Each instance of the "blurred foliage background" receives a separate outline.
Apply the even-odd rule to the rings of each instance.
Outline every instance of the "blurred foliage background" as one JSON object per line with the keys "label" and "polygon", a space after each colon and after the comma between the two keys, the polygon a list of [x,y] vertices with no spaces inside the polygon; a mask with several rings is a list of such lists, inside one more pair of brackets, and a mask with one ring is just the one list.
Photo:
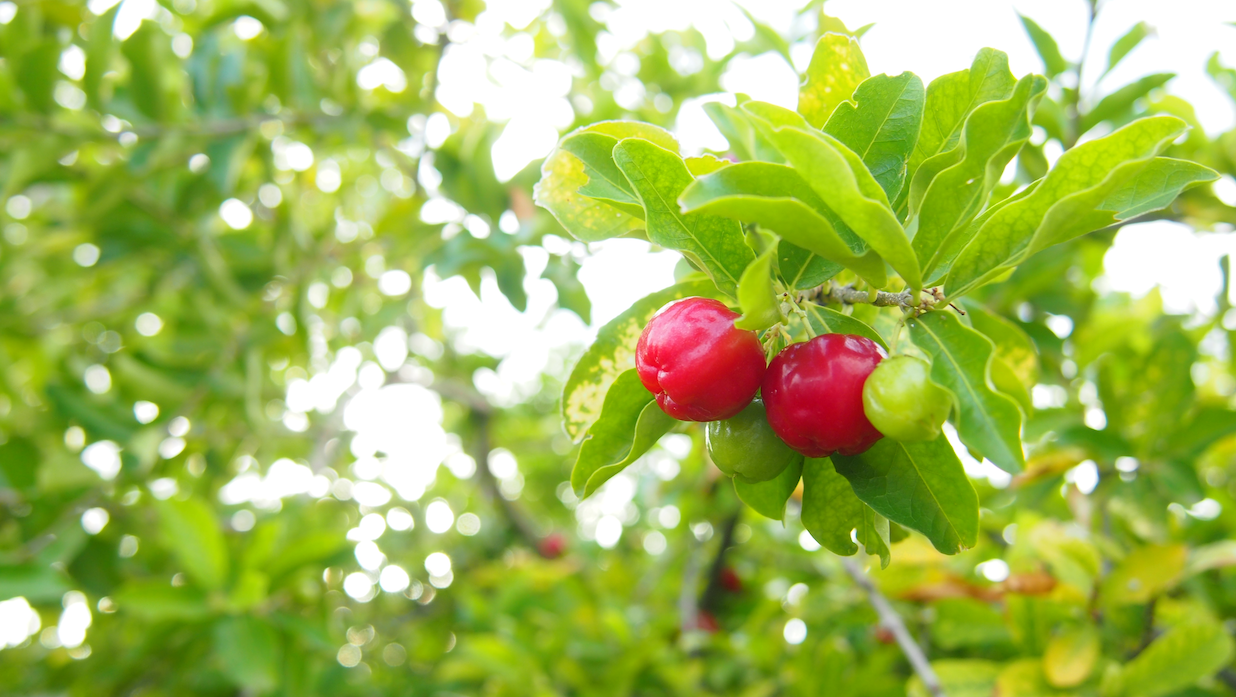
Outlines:
{"label": "blurred foliage background", "polygon": [[[701,430],[685,427],[584,503],[565,484],[574,447],[559,427],[557,393],[590,323],[591,303],[577,275],[589,252],[530,203],[538,165],[496,173],[493,154],[545,130],[504,135],[503,119],[441,79],[443,62],[480,60],[501,85],[561,105],[550,138],[593,120],[628,117],[672,126],[684,99],[717,92],[730,60],[812,44],[821,31],[850,31],[811,2],[788,37],[748,18],[750,39],[717,48],[695,29],[650,34],[627,52],[606,49],[607,2],[483,3],[478,0],[176,0],[165,2],[0,1],[0,491],[0,693],[16,695],[632,695],[924,695],[863,593],[790,515],[785,526],[745,511],[703,452]],[[950,695],[1224,695],[1236,692],[1228,632],[1236,614],[1234,322],[1226,286],[1214,312],[1165,316],[1156,292],[1136,300],[1094,284],[1117,231],[1109,229],[1035,258],[981,299],[991,316],[1030,337],[1017,360],[1038,382],[1025,396],[1032,467],[1018,479],[978,478],[984,534],[977,549],[946,559],[915,535],[899,543],[892,568],[870,572],[932,658]],[[1054,85],[1008,190],[1037,178],[1058,150],[1150,112],[1197,120],[1160,75],[1105,94],[1087,94],[1049,36],[1028,24]],[[464,291],[456,276],[481,295],[493,287],[546,334],[581,338],[547,346],[531,378],[514,386],[501,372],[503,351],[484,350],[448,329],[442,295]],[[1236,212],[1206,187],[1189,192],[1168,214],[1200,231],[1230,233]],[[1199,126],[1170,153],[1236,174],[1236,133],[1210,137]],[[1209,72],[1236,97],[1236,72],[1214,60]],[[1142,39],[1131,33],[1109,55],[1116,63]]]}

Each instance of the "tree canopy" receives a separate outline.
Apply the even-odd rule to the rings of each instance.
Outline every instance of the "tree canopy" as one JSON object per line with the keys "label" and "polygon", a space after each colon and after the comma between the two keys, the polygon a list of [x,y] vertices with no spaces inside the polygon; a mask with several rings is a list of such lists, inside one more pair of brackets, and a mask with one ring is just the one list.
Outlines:
{"label": "tree canopy", "polygon": [[[869,74],[861,36],[810,2],[785,36],[748,15],[750,38],[719,50],[695,29],[656,32],[616,52],[604,21],[611,4],[560,0],[533,9],[469,0],[80,2],[0,2],[0,649],[0,693],[19,695],[570,695],[649,694],[1194,697],[1236,693],[1230,621],[1236,616],[1236,412],[1229,260],[1213,311],[1167,314],[1157,291],[1135,298],[1103,285],[1104,258],[1123,225],[1171,219],[1201,234],[1230,234],[1236,213],[1210,182],[1236,175],[1233,133],[1207,134],[1163,73],[1100,92],[1081,76],[1116,65],[1153,33],[1140,23],[1111,45],[1106,66],[1072,64],[1033,18],[1022,18],[1044,73],[1015,77],[997,45],[939,79]],[[822,333],[856,333],[931,362],[933,379],[957,399],[944,438],[910,447],[885,439],[866,455],[809,460],[769,483],[735,485],[708,460],[701,426],[642,418],[652,396],[625,374],[642,326],[664,303],[691,295],[723,298],[774,346]],[[580,265],[615,236],[682,253],[675,281],[596,329],[594,342],[547,349],[532,381],[513,384],[501,350],[477,347],[453,327],[436,292],[496,293],[537,327],[593,323]],[[766,53],[803,68],[797,110],[727,94],[703,106],[728,145],[705,153],[683,152],[672,130],[686,101],[717,93],[733,59]],[[478,66],[493,84],[554,105],[549,122],[529,123],[449,80]],[[559,144],[517,172],[494,156],[552,131]],[[1236,70],[1212,58],[1208,75],[1236,98]]]}

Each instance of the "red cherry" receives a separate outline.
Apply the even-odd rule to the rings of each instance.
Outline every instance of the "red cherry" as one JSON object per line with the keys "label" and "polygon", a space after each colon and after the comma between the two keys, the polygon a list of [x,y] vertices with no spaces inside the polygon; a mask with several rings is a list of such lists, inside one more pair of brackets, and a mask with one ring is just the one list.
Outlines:
{"label": "red cherry", "polygon": [[656,395],[657,403],[666,414],[683,421],[711,421],[730,418],[740,412],[754,397],[766,369],[764,353],[755,331],[736,329],[733,321],[741,316],[714,299],[692,297],[673,302],[660,309],[644,329],[636,348],[636,366],[641,383]]}
{"label": "red cherry", "polygon": [[553,532],[542,539],[539,544],[539,552],[544,558],[553,559],[560,557],[565,552],[567,544],[565,536],[561,533],[557,532]]}
{"label": "red cherry", "polygon": [[744,587],[741,579],[732,567],[724,567],[721,571],[719,577],[719,582],[722,588],[732,593],[740,593]]}
{"label": "red cherry", "polygon": [[720,628],[718,621],[713,614],[706,610],[700,610],[697,615],[696,628],[709,633],[716,633]]}
{"label": "red cherry", "polygon": [[865,451],[883,436],[865,416],[862,398],[863,387],[867,378],[885,356],[884,351],[869,339],[853,335],[825,334],[804,343],[790,344],[772,360],[762,384],[762,396],[772,430],[793,449],[809,457],[825,457],[833,454],[856,455]]}

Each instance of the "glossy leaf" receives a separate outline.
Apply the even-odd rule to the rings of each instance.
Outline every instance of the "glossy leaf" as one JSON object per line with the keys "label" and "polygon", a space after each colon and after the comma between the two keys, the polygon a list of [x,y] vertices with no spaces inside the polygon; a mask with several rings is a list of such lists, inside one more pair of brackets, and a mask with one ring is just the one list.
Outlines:
{"label": "glossy leaf", "polygon": [[[623,236],[642,229],[644,225],[637,217],[614,207],[579,194],[578,190],[589,183],[585,164],[577,157],[559,146],[548,156],[541,166],[541,177],[533,191],[535,204],[547,209],[570,234],[580,240],[588,242]],[[668,132],[650,124],[627,121],[605,121],[583,127],[572,132],[565,139],[581,133],[598,133],[616,138],[639,137],[676,151],[676,142]]]}
{"label": "glossy leaf", "polygon": [[736,328],[748,330],[763,330],[781,321],[780,303],[773,286],[772,265],[777,253],[776,245],[770,245],[769,249],[762,253],[744,270],[738,286],[738,302],[744,316],[735,321]]}
{"label": "glossy leaf", "polygon": [[602,327],[597,334],[597,338],[577,362],[565,384],[561,400],[563,425],[568,435],[577,442],[601,414],[604,399],[610,387],[620,374],[635,367],[635,349],[645,325],[657,311],[670,302],[688,297],[717,297],[716,287],[710,281],[688,281],[656,292],[640,300]]}
{"label": "glossy leaf", "polygon": [[1104,211],[1099,208],[1107,198],[1120,190],[1148,165],[1156,153],[1183,132],[1186,123],[1172,116],[1154,116],[1133,123],[1105,137],[1085,143],[1066,152],[1033,192],[1004,206],[984,223],[953,264],[946,283],[947,292],[953,297],[962,295],[999,275],[1003,269],[1048,246],[1115,222],[1121,211]]}
{"label": "glossy leaf", "polygon": [[[940,261],[940,251],[954,245],[953,239],[965,230],[987,203],[992,190],[999,181],[1007,165],[1031,136],[1031,114],[1047,87],[1046,81],[1033,75],[1017,82],[1012,96],[1006,100],[988,102],[976,108],[967,119],[958,148],[926,161],[918,171],[911,193],[911,209],[917,216],[918,228],[913,241],[913,247],[928,277]],[[916,200],[917,189],[922,191],[920,200]]]}
{"label": "glossy leaf", "polygon": [[732,165],[695,181],[684,191],[679,201],[686,212],[729,217],[758,224],[789,242],[828,260],[854,270],[874,284],[881,285],[887,282],[883,261],[843,224],[809,185],[790,167],[770,163],[752,162]]}
{"label": "glossy leaf", "polygon": [[883,338],[872,327],[853,317],[841,313],[832,309],[812,303],[807,303],[805,307],[807,318],[816,334],[846,334],[862,336],[873,341],[887,351],[888,348]]}
{"label": "glossy leaf", "polygon": [[646,140],[628,137],[614,147],[614,160],[637,193],[645,209],[645,220],[649,241],[682,252],[710,275],[721,291],[732,297],[743,271],[755,256],[745,242],[740,225],[736,221],[712,215],[681,213],[677,199],[694,180],[679,155]]}
{"label": "glossy leaf", "polygon": [[176,555],[188,575],[202,588],[209,590],[221,588],[227,579],[229,560],[223,535],[211,508],[197,497],[183,500],[170,500],[162,502],[158,505],[161,532],[166,542]]}
{"label": "glossy leaf", "polygon": [[887,567],[890,561],[888,520],[874,511],[856,497],[848,480],[837,473],[831,460],[827,458],[808,458],[804,461],[802,475],[803,487],[801,519],[804,527],[817,542],[834,553],[845,556],[854,555],[859,548],[850,535],[854,532],[867,553],[880,555],[882,567]]}
{"label": "glossy leaf", "polygon": [[857,87],[870,76],[866,61],[860,48],[857,39],[843,34],[826,33],[818,41],[799,90],[797,111],[815,128],[820,128],[826,123],[837,106],[851,97]]}
{"label": "glossy leaf", "polygon": [[589,496],[606,481],[630,464],[647,450],[677,422],[662,411],[654,400],[654,395],[643,386],[635,370],[631,369],[619,375],[607,392],[599,419],[591,425],[583,442],[571,473],[571,485],[581,497]]}
{"label": "glossy leaf", "polygon": [[1002,316],[991,311],[979,303],[967,301],[964,305],[970,325],[993,342],[995,349],[995,358],[1005,363],[1022,383],[1028,386],[1036,385],[1040,372],[1038,350],[1030,336],[1016,324]]}
{"label": "glossy leaf", "polygon": [[733,479],[734,487],[738,498],[762,516],[775,520],[784,521],[786,504],[797,487],[803,472],[803,461],[799,459],[789,466],[779,475],[773,479],[754,483]]}
{"label": "glossy leaf", "polygon": [[726,139],[732,152],[742,161],[754,161],[784,162],[784,158],[751,123],[749,115],[742,109],[715,102],[710,102],[703,105],[704,110]]}
{"label": "glossy leaf", "polygon": [[1007,99],[1011,94],[1016,81],[1009,69],[1007,55],[1003,52],[984,47],[978,53],[969,69],[947,74],[933,80],[926,89],[924,116],[919,137],[908,161],[908,178],[912,181],[920,165],[928,159],[954,148],[958,144],[966,119],[977,106],[986,102]]}
{"label": "glossy leaf", "polygon": [[993,389],[990,379],[990,368],[994,347],[990,339],[961,323],[957,316],[948,311],[929,313],[907,322],[913,342],[931,357],[933,380],[954,394],[958,410],[955,422],[959,436],[964,444],[1007,472],[1018,473],[1024,469],[1025,461],[1020,438],[1021,414],[1016,404],[1008,397]]}
{"label": "glossy leaf", "polygon": [[811,186],[824,202],[841,220],[894,268],[911,288],[921,288],[920,267],[904,231],[889,206],[886,196],[857,155],[827,134],[810,132],[791,127],[774,128],[774,142],[801,177]]}
{"label": "glossy leaf", "polygon": [[1204,620],[1180,624],[1153,641],[1149,646],[1110,678],[1104,680],[1103,697],[1160,697],[1182,690],[1223,668],[1233,657],[1233,640],[1219,623]]}
{"label": "glossy leaf", "polygon": [[561,140],[560,147],[574,155],[584,164],[584,172],[589,181],[578,189],[579,194],[610,205],[626,213],[643,219],[644,211],[633,189],[623,173],[614,162],[612,152],[619,139],[606,134],[594,132],[581,132]]}
{"label": "glossy leaf", "polygon": [[1153,90],[1162,86],[1175,77],[1175,73],[1155,73],[1141,78],[1116,90],[1102,99],[1089,111],[1082,116],[1080,130],[1085,133],[1103,121],[1113,121],[1119,124],[1131,117],[1134,105],[1137,100],[1144,98]]}
{"label": "glossy leaf", "polygon": [[838,104],[823,129],[858,155],[884,191],[889,201],[897,201],[905,184],[907,161],[915,147],[923,121],[925,94],[922,80],[908,71],[894,77],[882,74],[871,77],[857,87],[851,100]]}
{"label": "glossy leaf", "polygon": [[787,241],[782,240],[778,246],[778,272],[792,290],[800,290],[814,288],[834,277],[845,268],[841,265],[833,262]]}
{"label": "glossy leaf", "polygon": [[955,554],[972,547],[977,543],[978,523],[978,498],[949,442],[943,438],[921,443],[901,443],[884,437],[863,454],[850,457],[838,455],[832,458],[837,471],[849,481],[858,498],[891,521],[923,533],[937,550],[945,554]]}
{"label": "glossy leaf", "polygon": [[1115,211],[1115,220],[1126,220],[1168,207],[1182,192],[1199,184],[1215,181],[1219,177],[1215,171],[1191,161],[1162,157],[1156,157],[1130,181],[1109,196],[1099,205],[1099,209]]}
{"label": "glossy leaf", "polygon": [[1045,67],[1047,77],[1053,77],[1067,70],[1069,66],[1067,61],[1063,57],[1054,38],[1045,30],[1033,20],[1028,17],[1019,14],[1022,23]]}

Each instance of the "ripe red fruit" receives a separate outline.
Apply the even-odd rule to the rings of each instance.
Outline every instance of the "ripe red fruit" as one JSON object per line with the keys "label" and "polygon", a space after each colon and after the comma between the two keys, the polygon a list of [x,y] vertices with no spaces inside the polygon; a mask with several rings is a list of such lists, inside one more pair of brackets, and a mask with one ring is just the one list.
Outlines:
{"label": "ripe red fruit", "polygon": [[567,544],[565,536],[559,532],[553,532],[542,539],[539,543],[539,552],[543,558],[554,559],[559,557],[565,552]]}
{"label": "ripe red fruit", "polygon": [[743,589],[743,584],[741,579],[733,568],[729,567],[724,567],[721,571],[719,577],[719,581],[722,588],[731,593],[740,593]]}
{"label": "ripe red fruit", "polygon": [[636,366],[641,383],[656,396],[656,401],[666,414],[683,421],[711,421],[730,418],[740,412],[754,397],[766,370],[764,353],[755,331],[737,329],[733,322],[741,316],[714,299],[691,297],[665,305],[649,322],[637,343]]}
{"label": "ripe red fruit", "polygon": [[865,451],[883,436],[865,416],[862,397],[864,382],[886,354],[879,346],[867,338],[851,335],[825,334],[804,343],[791,344],[772,360],[762,384],[762,395],[770,425],[776,434],[793,449],[809,457],[825,457],[835,454],[856,455]]}
{"label": "ripe red fruit", "polygon": [[706,610],[700,610],[697,616],[696,624],[695,628],[710,633],[715,633],[719,631],[720,627],[716,618],[713,614]]}

